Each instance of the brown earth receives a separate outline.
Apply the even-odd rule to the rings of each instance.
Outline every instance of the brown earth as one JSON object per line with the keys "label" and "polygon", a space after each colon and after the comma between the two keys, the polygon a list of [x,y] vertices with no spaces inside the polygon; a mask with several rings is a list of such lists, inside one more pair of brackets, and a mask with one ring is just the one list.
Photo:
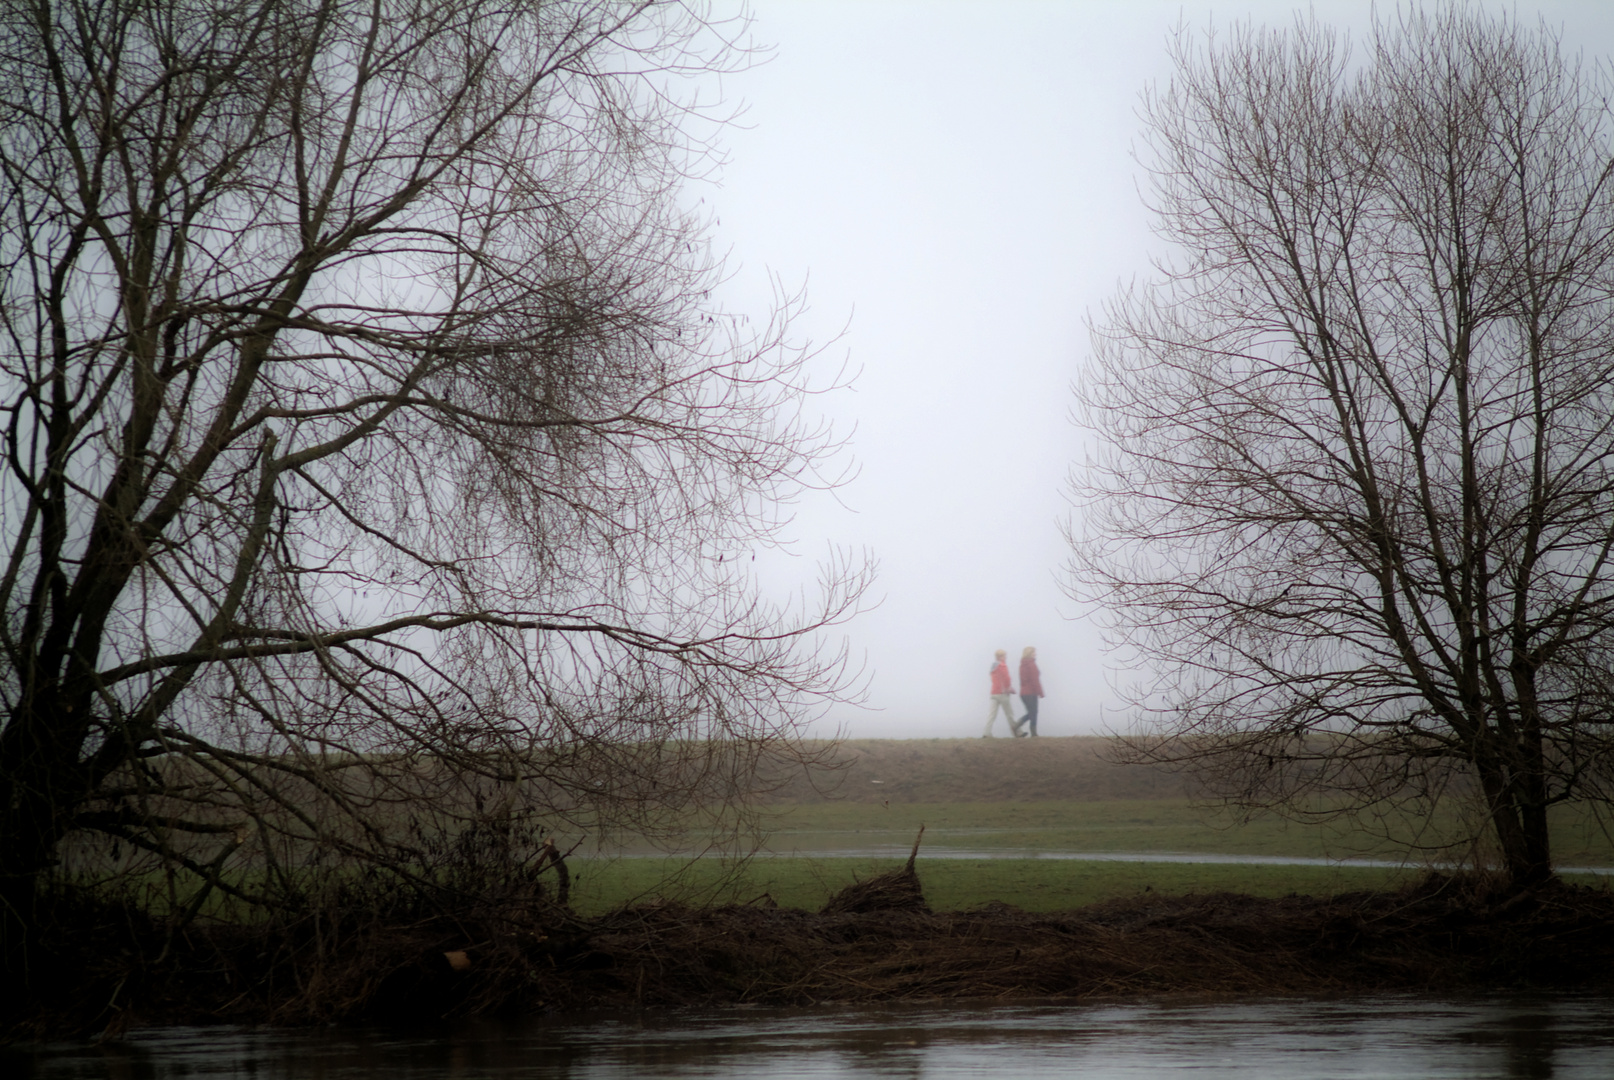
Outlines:
{"label": "brown earth", "polygon": [[1122,799],[1168,799],[1185,797],[1190,791],[1184,777],[1157,767],[1116,764],[1110,757],[1113,747],[1107,738],[1067,737],[888,740],[847,740],[839,746],[840,769],[792,779],[768,795],[774,803],[812,803],[831,799],[858,802],[897,801],[907,803],[1018,801],[1088,801]]}
{"label": "brown earth", "polygon": [[590,937],[595,973],[572,989],[573,999],[614,1005],[754,1002],[768,1004],[1029,997],[1074,1000],[1182,993],[1230,995],[1614,986],[1614,903],[1607,892],[1555,885],[1529,894],[1493,895],[1438,876],[1405,893],[1262,899],[1227,894],[1127,899],[1068,913],[1033,914],[1003,904],[951,914],[894,909],[848,914],[766,911],[740,907],[698,912],[679,908],[633,909],[602,920]]}

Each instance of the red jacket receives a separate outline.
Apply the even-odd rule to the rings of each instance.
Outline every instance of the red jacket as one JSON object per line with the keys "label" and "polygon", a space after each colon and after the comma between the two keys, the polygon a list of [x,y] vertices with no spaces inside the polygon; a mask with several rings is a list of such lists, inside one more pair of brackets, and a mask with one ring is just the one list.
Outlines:
{"label": "red jacket", "polygon": [[1022,696],[1032,696],[1041,697],[1045,696],[1040,681],[1040,674],[1033,657],[1020,660],[1019,675]]}
{"label": "red jacket", "polygon": [[991,695],[1008,694],[1013,693],[1009,671],[1006,661],[998,661],[991,670]]}

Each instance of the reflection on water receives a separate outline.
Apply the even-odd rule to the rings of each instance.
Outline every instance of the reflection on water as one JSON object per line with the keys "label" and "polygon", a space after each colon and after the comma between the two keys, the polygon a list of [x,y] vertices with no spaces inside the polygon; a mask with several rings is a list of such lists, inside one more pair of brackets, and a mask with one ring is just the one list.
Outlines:
{"label": "reflection on water", "polygon": [[126,1042],[100,1047],[69,1043],[0,1053],[0,1072],[45,1078],[364,1078],[557,1078],[593,1080],[663,1077],[737,1077],[938,1080],[973,1077],[1077,1077],[1104,1080],[1190,1073],[1197,1080],[1286,1080],[1396,1077],[1408,1080],[1603,1080],[1614,1075],[1614,999],[1564,996],[1426,1000],[1401,996],[1208,1004],[904,1006],[797,1010],[734,1009],[712,1012],[467,1023],[434,1032],[327,1031],[319,1032],[184,1028],[138,1033]]}

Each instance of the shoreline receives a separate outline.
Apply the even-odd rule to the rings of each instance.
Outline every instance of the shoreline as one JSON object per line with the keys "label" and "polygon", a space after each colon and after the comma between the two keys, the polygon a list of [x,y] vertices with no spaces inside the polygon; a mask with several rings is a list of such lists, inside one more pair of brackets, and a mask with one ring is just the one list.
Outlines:
{"label": "shoreline", "polygon": [[417,1023],[474,1016],[738,1005],[787,1006],[905,1001],[1141,999],[1171,994],[1255,995],[1544,989],[1614,991],[1614,894],[1556,881],[1522,893],[1496,889],[1489,877],[1432,874],[1402,891],[1268,898],[1222,893],[1130,897],[1071,911],[1031,913],[1001,902],[966,911],[930,912],[912,867],[849,887],[818,912],[753,904],[695,908],[673,903],[641,904],[589,919],[538,901],[496,903],[468,897],[464,908],[428,915],[401,912],[315,926],[303,921],[283,927],[193,926],[155,963],[158,927],[110,923],[51,943],[51,976],[7,1012],[6,1040],[113,1038],[138,1027],[239,1023],[289,1026]]}

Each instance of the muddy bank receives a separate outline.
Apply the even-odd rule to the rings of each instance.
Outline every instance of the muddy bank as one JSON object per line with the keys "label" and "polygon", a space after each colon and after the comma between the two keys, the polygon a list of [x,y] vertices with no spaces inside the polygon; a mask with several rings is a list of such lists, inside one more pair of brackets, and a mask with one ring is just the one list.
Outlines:
{"label": "muddy bank", "polygon": [[1113,903],[1068,913],[1032,914],[1004,905],[963,913],[875,912],[836,916],[730,908],[711,912],[627,911],[602,922],[591,938],[602,966],[589,985],[606,1002],[623,993],[649,1005],[746,1001],[780,1004],[987,997],[1110,998],[1179,993],[1228,995],[1375,991],[1410,988],[1468,989],[1535,986],[1611,986],[1609,941],[1614,915],[1606,896],[1556,888],[1508,908],[1429,893],[1268,900],[1225,894]]}
{"label": "muddy bank", "polygon": [[1614,990],[1614,896],[1605,890],[1553,884],[1523,894],[1494,891],[1483,881],[1435,876],[1404,892],[1262,899],[1228,894],[1128,899],[1064,913],[1034,915],[1003,904],[962,912],[929,912],[918,886],[892,877],[817,913],[751,904],[698,910],[674,904],[637,906],[592,920],[543,904],[465,905],[458,910],[310,919],[272,928],[193,926],[175,938],[130,912],[81,912],[78,930],[33,953],[27,996],[11,1001],[4,1025],[11,1038],[114,1035],[131,1027],[175,1023],[406,1023],[483,1013],[754,1003],[766,1005],[1030,997],[1076,1001],[1178,993],[1226,995],[1552,987]]}

